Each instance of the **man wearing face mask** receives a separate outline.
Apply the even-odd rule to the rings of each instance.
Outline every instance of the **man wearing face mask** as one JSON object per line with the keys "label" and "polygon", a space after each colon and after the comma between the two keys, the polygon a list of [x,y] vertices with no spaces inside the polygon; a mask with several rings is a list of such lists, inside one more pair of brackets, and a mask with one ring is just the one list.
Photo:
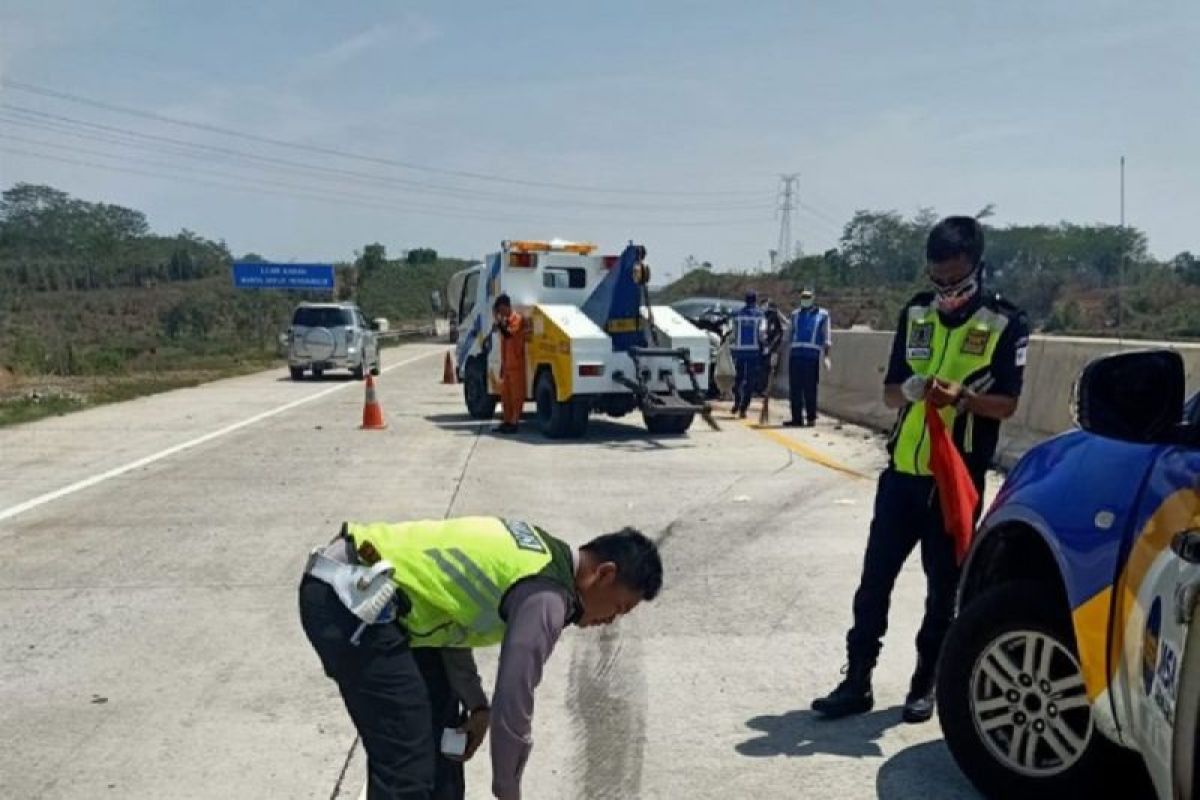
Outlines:
{"label": "man wearing face mask", "polygon": [[800,306],[792,313],[789,367],[789,387],[791,419],[784,424],[790,426],[814,426],[817,418],[817,389],[819,381],[819,368],[823,360],[828,367],[831,347],[830,320],[828,311],[816,305],[813,290],[805,289],[800,294]]}
{"label": "man wearing face mask", "polygon": [[865,712],[873,707],[871,675],[881,648],[893,585],[906,559],[919,543],[928,585],[924,619],[917,637],[917,661],[902,715],[906,722],[923,722],[931,718],[938,653],[952,618],[959,571],[951,538],[945,533],[930,466],[930,443],[926,425],[926,404],[938,409],[982,496],[985,475],[997,446],[1000,423],[1014,414],[1022,387],[1029,328],[1023,311],[983,288],[984,229],[972,217],[949,217],[936,224],[927,238],[928,276],[935,290],[916,295],[901,312],[884,381],[884,402],[899,413],[889,443],[890,463],[880,476],[861,580],[853,602],[854,623],[847,637],[848,662],[844,680],[831,694],[813,701],[812,708],[830,719]]}

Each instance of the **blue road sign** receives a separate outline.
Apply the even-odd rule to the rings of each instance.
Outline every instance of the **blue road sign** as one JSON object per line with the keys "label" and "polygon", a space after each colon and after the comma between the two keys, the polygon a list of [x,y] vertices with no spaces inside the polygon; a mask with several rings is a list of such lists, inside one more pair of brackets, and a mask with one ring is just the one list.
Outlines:
{"label": "blue road sign", "polygon": [[273,289],[318,291],[334,289],[334,269],[332,264],[255,263],[246,263],[234,262],[233,267],[233,278],[235,289]]}

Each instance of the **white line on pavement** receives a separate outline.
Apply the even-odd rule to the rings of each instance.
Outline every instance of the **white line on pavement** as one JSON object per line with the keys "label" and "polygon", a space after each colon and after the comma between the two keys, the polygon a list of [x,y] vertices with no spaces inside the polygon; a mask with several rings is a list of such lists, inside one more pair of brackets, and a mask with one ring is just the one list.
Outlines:
{"label": "white line on pavement", "polygon": [[[202,436],[173,446],[153,454],[36,497],[0,511],[0,521],[10,519],[27,511],[153,463],[236,431],[349,387],[360,385],[356,380],[334,386],[263,412]],[[429,357],[439,351],[435,351],[387,366],[382,371],[387,372]]]}

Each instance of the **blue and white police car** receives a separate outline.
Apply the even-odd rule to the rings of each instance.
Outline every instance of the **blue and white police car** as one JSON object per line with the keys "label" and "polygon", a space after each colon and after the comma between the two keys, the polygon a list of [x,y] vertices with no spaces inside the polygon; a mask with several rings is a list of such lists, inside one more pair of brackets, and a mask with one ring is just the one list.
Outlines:
{"label": "blue and white police car", "polygon": [[1160,800],[1200,799],[1200,624],[1195,624],[1200,586],[1200,397],[1185,404],[1185,371],[1180,355],[1168,349],[1116,354],[1090,363],[1079,379],[1074,403],[1079,428],[1034,447],[1015,467],[981,526],[963,571],[958,614],[943,651],[938,687],[941,724],[954,759],[988,798],[1119,797],[1121,781],[1139,769],[1126,752],[1140,754]]}

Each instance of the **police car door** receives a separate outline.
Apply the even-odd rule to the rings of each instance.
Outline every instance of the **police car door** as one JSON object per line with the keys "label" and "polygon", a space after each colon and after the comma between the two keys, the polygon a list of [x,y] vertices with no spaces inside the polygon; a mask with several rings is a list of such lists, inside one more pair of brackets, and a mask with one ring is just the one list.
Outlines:
{"label": "police car door", "polygon": [[[1130,553],[1128,577],[1142,579],[1128,590],[1137,592],[1137,603],[1146,615],[1135,615],[1140,630],[1125,630],[1129,639],[1125,648],[1128,683],[1131,737],[1144,757],[1160,798],[1194,797],[1190,789],[1188,795],[1176,794],[1182,780],[1190,785],[1196,739],[1196,699],[1181,704],[1181,686],[1187,695],[1200,696],[1200,652],[1193,652],[1200,641],[1200,624],[1192,626],[1200,583],[1200,439],[1194,438],[1200,427],[1200,419],[1190,420],[1190,444],[1166,447],[1154,467],[1142,499],[1147,505],[1141,518],[1147,520]],[[1193,417],[1200,411],[1200,404],[1193,402],[1188,409]]]}

